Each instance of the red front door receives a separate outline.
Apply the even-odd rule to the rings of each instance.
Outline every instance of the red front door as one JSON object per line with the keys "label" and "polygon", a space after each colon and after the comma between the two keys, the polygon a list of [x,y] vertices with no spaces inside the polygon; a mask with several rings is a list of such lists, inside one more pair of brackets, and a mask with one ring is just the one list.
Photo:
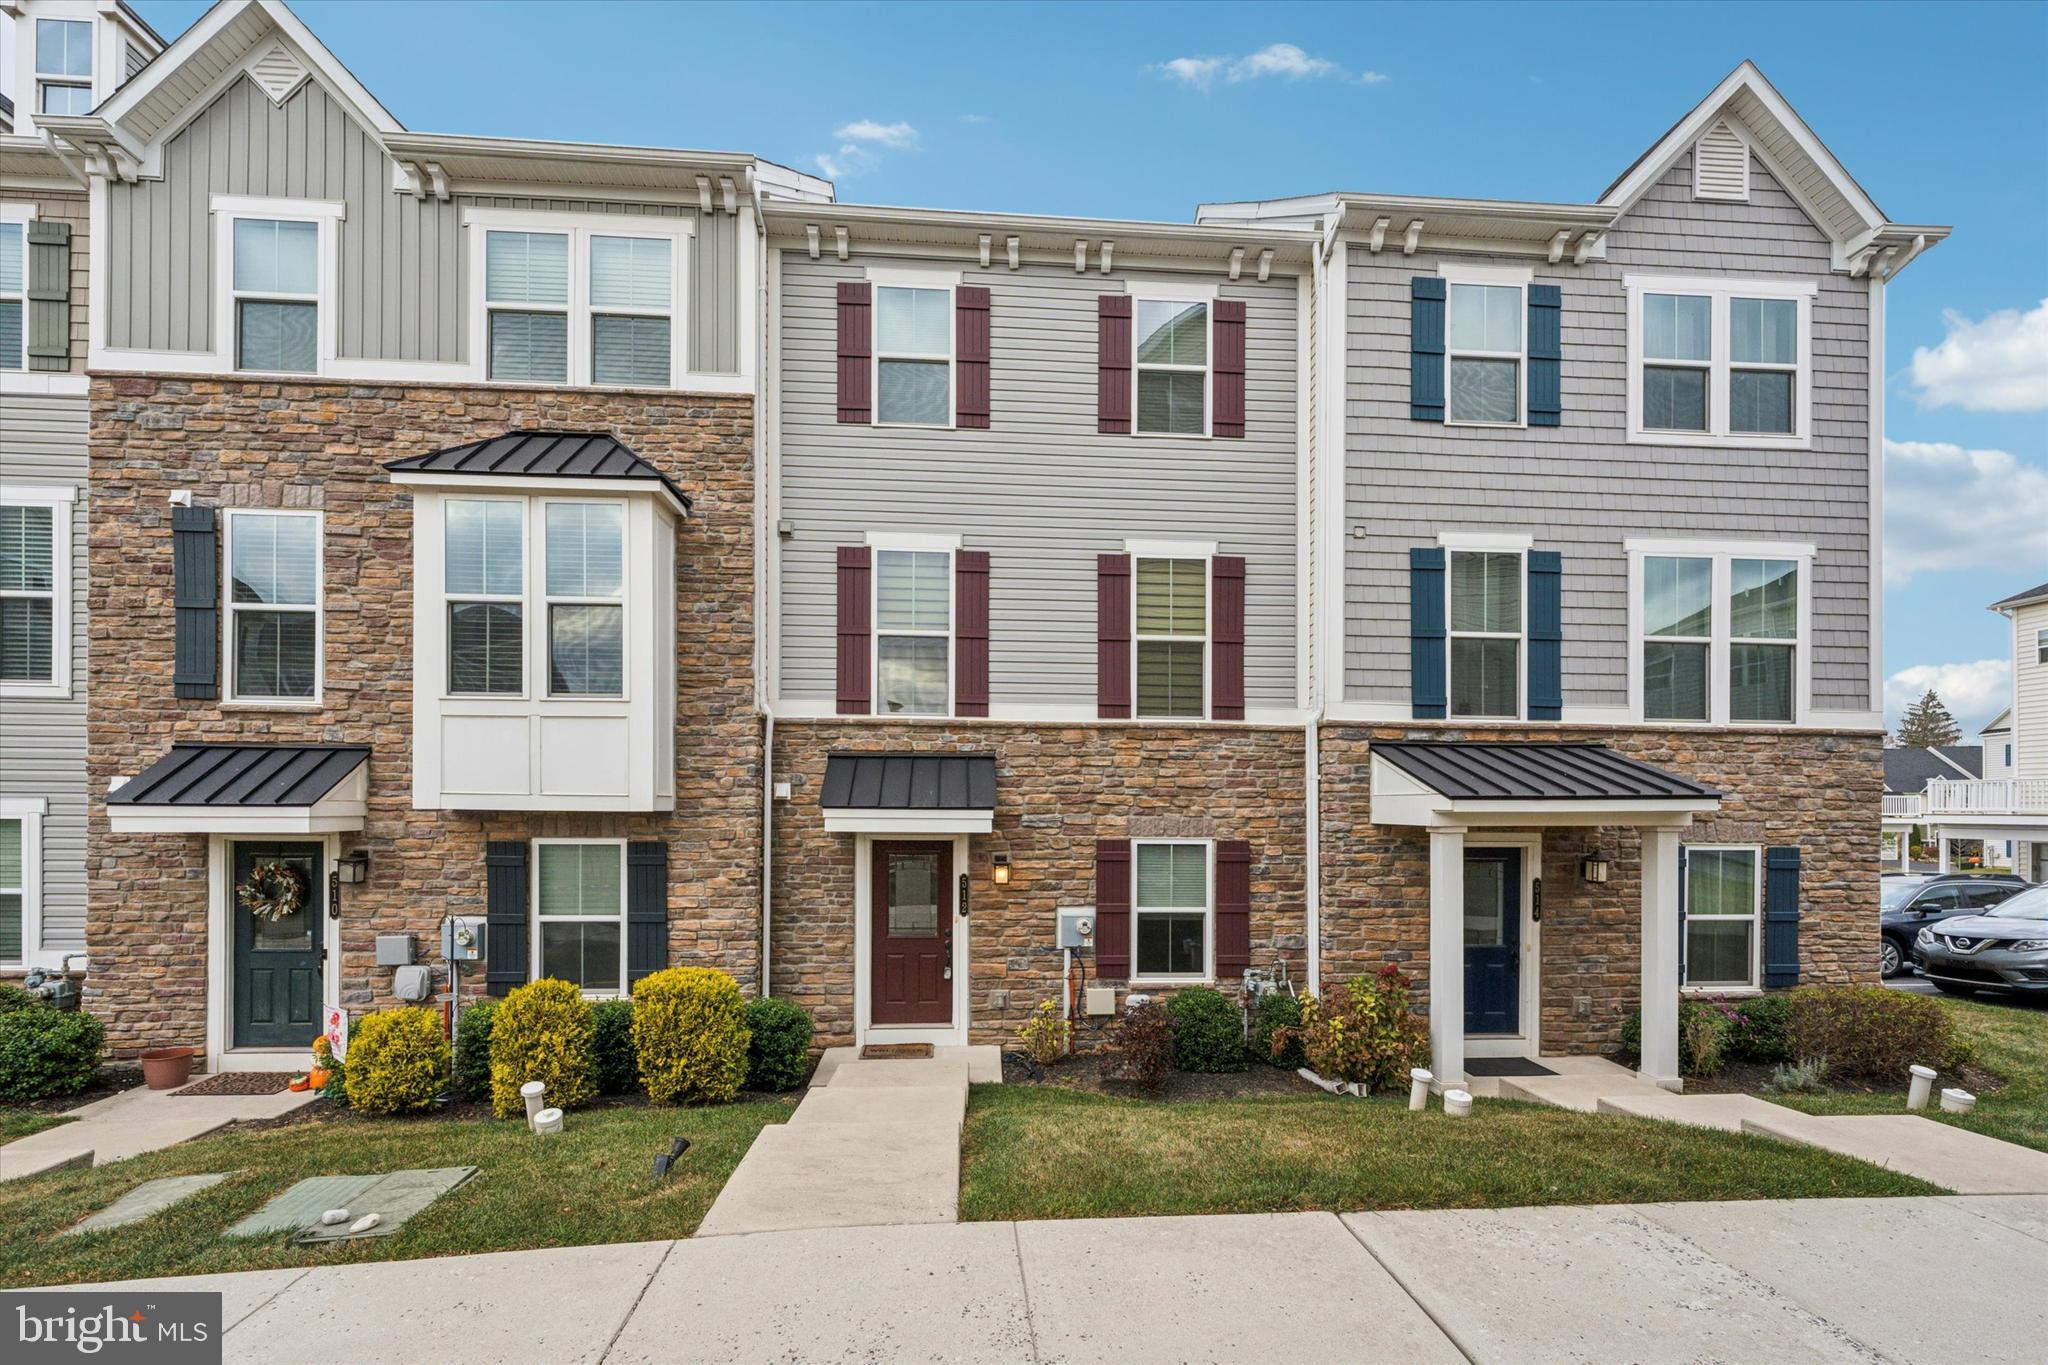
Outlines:
{"label": "red front door", "polygon": [[872,849],[872,1025],[950,1025],[952,984],[950,969],[953,937],[952,845],[948,842],[876,842]]}

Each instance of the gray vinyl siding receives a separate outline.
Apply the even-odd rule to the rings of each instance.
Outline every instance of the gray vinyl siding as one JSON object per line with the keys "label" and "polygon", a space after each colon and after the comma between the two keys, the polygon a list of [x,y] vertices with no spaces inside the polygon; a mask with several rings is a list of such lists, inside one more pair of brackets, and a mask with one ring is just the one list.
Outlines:
{"label": "gray vinyl siding", "polygon": [[[215,268],[210,205],[213,194],[338,201],[347,206],[339,228],[337,347],[349,359],[459,363],[469,359],[464,211],[472,206],[653,215],[697,220],[695,208],[598,199],[538,199],[456,195],[446,202],[393,189],[393,168],[370,135],[317,80],[309,81],[280,108],[246,77],[227,89],[163,148],[163,178],[108,185],[108,338],[113,348],[202,353],[213,351]],[[729,374],[737,370],[737,218],[714,212],[692,240],[686,318],[694,370]]]}
{"label": "gray vinyl siding", "polygon": [[[1812,706],[1821,712],[1870,710],[1869,561],[1868,289],[1866,282],[1831,273],[1829,241],[1754,157],[1749,203],[1693,202],[1687,155],[1614,227],[1604,262],[1536,264],[1536,279],[1560,284],[1563,294],[1562,427],[1507,431],[1461,428],[1410,420],[1410,281],[1444,262],[1486,259],[1348,248],[1346,537],[1345,586],[1345,683],[1350,700],[1403,703],[1409,699],[1408,551],[1447,530],[1523,531],[1563,556],[1564,705],[1625,707],[1629,675],[1626,537],[1652,535],[1805,541],[1817,546],[1812,588]],[[1812,321],[1812,449],[1780,450],[1629,444],[1626,439],[1627,352],[1625,272],[1660,272],[1747,278],[1785,277],[1818,281]]]}
{"label": "gray vinyl siding", "polygon": [[88,401],[82,396],[32,396],[0,395],[0,483],[34,485],[67,484],[80,490],[71,508],[71,695],[66,698],[0,697],[0,796],[44,799],[47,804],[42,826],[42,948],[82,952],[85,946],[86,740],[85,696],[87,639],[86,616],[87,530],[84,492],[88,463]]}
{"label": "gray vinyl siding", "polygon": [[1220,284],[1220,296],[1247,301],[1247,436],[1242,439],[1153,438],[1097,434],[1097,297],[1134,277],[1121,271],[1111,280],[1055,267],[964,269],[962,283],[991,289],[991,427],[985,431],[841,425],[836,420],[836,283],[864,278],[864,263],[784,252],[780,293],[781,515],[796,528],[780,545],[781,696],[829,703],[835,695],[835,547],[863,543],[867,532],[958,533],[964,547],[991,552],[991,703],[998,708],[1049,705],[1093,708],[1096,694],[1096,555],[1121,552],[1126,538],[1215,540],[1220,553],[1247,557],[1246,703],[1253,708],[1287,708],[1296,703],[1297,286],[1293,277]]}

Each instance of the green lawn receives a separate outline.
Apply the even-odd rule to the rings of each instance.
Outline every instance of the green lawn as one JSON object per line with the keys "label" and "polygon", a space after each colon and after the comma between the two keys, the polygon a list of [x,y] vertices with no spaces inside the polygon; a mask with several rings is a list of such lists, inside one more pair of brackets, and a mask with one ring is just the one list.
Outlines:
{"label": "green lawn", "polygon": [[1508,1101],[1481,1101],[1468,1119],[1408,1113],[1403,1096],[1365,1101],[1314,1095],[1166,1103],[1105,1097],[1049,1087],[974,1086],[964,1135],[960,1216],[968,1221],[1275,1211],[1488,1207],[1674,1200],[1913,1195],[1943,1192],[1922,1182],[1833,1154],[1758,1138],[1623,1117],[1589,1115]]}
{"label": "green lawn", "polygon": [[64,1114],[11,1109],[0,1109],[0,1145],[73,1120],[72,1116]]}
{"label": "green lawn", "polygon": [[[562,1134],[542,1140],[514,1121],[433,1119],[341,1120],[222,1134],[95,1170],[64,1171],[0,1184],[0,1288],[681,1237],[691,1234],[760,1128],[787,1120],[794,1102],[763,1102],[704,1109],[659,1109],[636,1105],[571,1112]],[[475,1164],[480,1174],[390,1236],[313,1249],[289,1249],[282,1238],[223,1241],[220,1231],[305,1176]],[[220,1170],[239,1174],[143,1223],[75,1239],[56,1234],[148,1178]],[[650,1174],[652,1160],[674,1135],[694,1143],[674,1174],[658,1184]]]}
{"label": "green lawn", "polygon": [[[1934,1104],[1922,1112],[1928,1117],[2048,1152],[2048,1008],[1987,1004],[1944,997],[1934,997],[1950,1013],[1959,1036],[1971,1043],[1974,1063],[2004,1078],[2004,1086],[1979,1096],[1977,1107],[1967,1116],[1947,1115]],[[1815,1114],[1905,1113],[1905,1077],[1895,1091],[1876,1093],[1833,1092],[1819,1095],[1770,1095],[1768,1099]],[[1956,1078],[1944,1073],[1936,1087],[1958,1084]]]}

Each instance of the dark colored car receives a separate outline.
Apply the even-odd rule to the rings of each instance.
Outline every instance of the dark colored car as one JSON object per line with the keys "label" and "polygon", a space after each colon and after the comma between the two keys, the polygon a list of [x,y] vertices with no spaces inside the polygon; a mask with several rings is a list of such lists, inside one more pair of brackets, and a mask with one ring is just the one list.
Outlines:
{"label": "dark colored car", "polygon": [[1980,990],[2020,993],[2048,993],[2048,885],[2013,896],[1983,915],[1950,916],[1917,932],[1914,956],[1917,971],[1946,993],[1970,996]]}
{"label": "dark colored car", "polygon": [[1881,885],[1881,929],[1880,962],[1882,976],[1889,978],[1899,974],[1908,965],[1919,930],[1947,917],[1983,912],[2027,889],[2030,883],[2015,875],[1917,874],[1883,878]]}

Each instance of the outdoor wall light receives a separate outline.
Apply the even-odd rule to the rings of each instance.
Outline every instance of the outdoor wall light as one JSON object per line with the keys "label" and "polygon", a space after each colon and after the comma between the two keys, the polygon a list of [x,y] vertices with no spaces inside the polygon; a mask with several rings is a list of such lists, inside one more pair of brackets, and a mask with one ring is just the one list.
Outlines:
{"label": "outdoor wall light", "polygon": [[337,858],[336,869],[339,882],[346,885],[360,885],[367,881],[369,866],[369,856],[366,850],[359,849]]}
{"label": "outdoor wall light", "polygon": [[992,881],[998,885],[1008,885],[1011,879],[1011,862],[1009,856],[1005,853],[993,853],[992,858]]}
{"label": "outdoor wall light", "polygon": [[1605,857],[1598,853],[1586,855],[1581,864],[1581,874],[1584,881],[1595,884],[1603,884],[1608,881],[1609,865]]}

